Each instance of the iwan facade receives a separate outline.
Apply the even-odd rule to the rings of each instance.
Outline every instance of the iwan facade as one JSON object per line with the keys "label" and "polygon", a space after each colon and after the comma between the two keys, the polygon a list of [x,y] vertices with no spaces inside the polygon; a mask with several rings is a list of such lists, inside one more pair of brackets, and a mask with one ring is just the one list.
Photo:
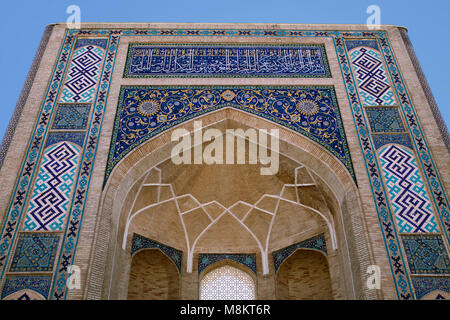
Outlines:
{"label": "iwan facade", "polygon": [[[450,297],[449,234],[450,230],[449,193],[450,165],[448,133],[414,53],[405,28],[385,25],[373,30],[364,25],[220,24],[89,24],[69,30],[64,23],[47,26],[2,145],[0,183],[0,299],[207,299],[211,298],[288,299],[441,299]],[[199,161],[191,164],[173,162],[173,151],[179,143],[173,136],[182,129],[185,138],[193,141],[188,150],[194,155],[231,136],[244,143],[247,149],[256,148],[277,156],[278,164],[275,174],[260,174],[266,163],[245,158],[245,162]],[[276,131],[278,139],[264,147],[265,140],[270,141]],[[267,133],[254,139],[248,132]],[[225,148],[228,157],[238,148]],[[205,140],[206,132],[215,133]]]}

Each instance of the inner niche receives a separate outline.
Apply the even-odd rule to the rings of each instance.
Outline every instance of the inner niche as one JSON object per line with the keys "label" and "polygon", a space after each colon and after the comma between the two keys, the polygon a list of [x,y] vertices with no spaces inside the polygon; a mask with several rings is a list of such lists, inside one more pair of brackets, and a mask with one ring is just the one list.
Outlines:
{"label": "inner niche", "polygon": [[160,251],[156,249],[146,249],[136,253],[132,258],[128,289],[128,300],[174,300],[180,298],[180,281],[178,272],[172,261]]}
{"label": "inner niche", "polygon": [[299,249],[283,262],[278,271],[276,281],[276,295],[277,299],[290,300],[328,300],[333,299],[328,263],[326,257],[320,253],[315,251]]}

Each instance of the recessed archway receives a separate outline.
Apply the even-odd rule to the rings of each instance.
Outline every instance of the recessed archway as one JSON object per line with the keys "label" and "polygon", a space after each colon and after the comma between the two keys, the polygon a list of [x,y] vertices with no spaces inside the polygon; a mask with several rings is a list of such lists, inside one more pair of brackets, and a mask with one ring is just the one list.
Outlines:
{"label": "recessed archway", "polygon": [[320,252],[312,250],[299,249],[286,259],[281,265],[277,273],[276,280],[276,295],[277,299],[290,300],[326,300],[333,299],[331,280],[329,272],[329,266],[326,257]]}
{"label": "recessed archway", "polygon": [[180,298],[180,282],[178,270],[170,259],[158,249],[146,249],[138,252],[132,257],[128,287],[128,294],[127,298],[130,300],[175,300]]}
{"label": "recessed archway", "polygon": [[[236,110],[224,109],[201,117],[204,127],[213,127],[224,132],[228,127],[280,129],[280,155],[285,161],[284,168],[293,168],[285,187],[286,196],[279,194],[275,197],[275,208],[282,210],[283,214],[269,216],[273,209],[271,201],[257,203],[248,201],[234,202],[235,206],[226,206],[187,196],[183,193],[171,192],[169,184],[162,181],[153,180],[159,170],[163,172],[174,143],[169,143],[171,130],[156,137],[137,148],[119,163],[113,171],[106,185],[101,206],[102,217],[98,227],[108,229],[108,236],[100,246],[107,244],[108,248],[102,251],[110,253],[104,257],[94,254],[92,263],[105,266],[103,298],[119,298],[124,296],[121,290],[127,284],[130,265],[129,252],[132,232],[139,233],[183,251],[187,259],[183,261],[183,274],[195,273],[191,258],[195,252],[208,252],[229,253],[228,248],[218,252],[218,247],[205,247],[203,240],[218,234],[214,228],[225,218],[223,225],[235,224],[245,230],[253,245],[236,249],[238,253],[257,252],[262,260],[262,276],[270,273],[267,257],[270,252],[308,238],[320,232],[325,233],[330,254],[330,268],[335,292],[342,297],[355,298],[370,295],[363,286],[363,274],[358,270],[365,270],[370,263],[366,256],[359,257],[363,252],[367,253],[368,249],[364,239],[357,240],[352,230],[354,223],[361,223],[361,209],[356,187],[351,176],[342,164],[325,150],[308,139],[270,122]],[[157,220],[171,217],[166,223],[158,222],[159,227],[154,234],[145,234],[144,216]],[[194,220],[197,228],[202,219],[206,222],[193,233],[186,228],[187,223],[181,222],[190,215],[205,216]],[[140,202],[136,195],[141,194],[146,183],[149,191],[147,199],[154,197],[156,205]],[[182,211],[178,202],[181,195],[195,205]],[[300,216],[308,216],[306,228],[301,229]],[[192,133],[193,121],[180,125]],[[258,219],[246,221],[253,209]],[[308,182],[300,186],[297,180],[300,176]],[[304,199],[295,192],[304,187]],[[98,295],[93,287],[87,294]],[[173,209],[160,207],[162,201]],[[267,223],[258,218],[268,215]],[[165,213],[160,215],[149,212],[152,210]],[[245,213],[240,217],[233,210]],[[167,227],[178,231],[169,233]],[[184,190],[176,186],[174,190]],[[96,244],[95,250],[101,250]],[[175,210],[173,215],[169,210]]]}
{"label": "recessed archway", "polygon": [[246,272],[229,264],[225,264],[208,270],[202,277],[200,283],[200,292],[199,294],[200,300],[252,300],[256,299],[256,286],[253,277]]}

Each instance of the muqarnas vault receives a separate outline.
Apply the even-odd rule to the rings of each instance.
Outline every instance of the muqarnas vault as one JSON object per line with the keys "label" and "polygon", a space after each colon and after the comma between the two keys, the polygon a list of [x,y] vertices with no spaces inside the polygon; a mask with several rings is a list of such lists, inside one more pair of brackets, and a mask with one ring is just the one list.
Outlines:
{"label": "muqarnas vault", "polygon": [[[449,231],[450,225],[447,191],[450,165],[448,133],[412,48],[405,28],[392,26],[370,31],[365,25],[277,25],[255,24],[217,25],[173,24],[83,24],[81,29],[67,29],[63,23],[47,26],[1,147],[0,196],[0,299],[363,299],[449,299],[450,293]],[[228,129],[279,129],[279,171],[273,175],[259,175],[261,165],[247,162],[236,165],[210,164],[176,164],[171,161],[172,133],[181,128],[189,135],[195,135],[194,121],[201,121],[204,127],[226,137]],[[78,276],[78,285],[73,285],[72,276]],[[249,147],[253,142],[244,136]]]}

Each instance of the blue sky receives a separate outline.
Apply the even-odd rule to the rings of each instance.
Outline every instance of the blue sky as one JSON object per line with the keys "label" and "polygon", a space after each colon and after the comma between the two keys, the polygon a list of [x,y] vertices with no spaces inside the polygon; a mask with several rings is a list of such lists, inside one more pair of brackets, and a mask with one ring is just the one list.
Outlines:
{"label": "blue sky", "polygon": [[0,54],[0,65],[3,75],[0,79],[1,98],[0,139],[2,138],[14,109],[45,26],[50,23],[65,22],[68,16],[65,9],[70,5],[75,4],[81,8],[81,22],[237,22],[336,24],[365,24],[368,16],[366,9],[370,4],[378,5],[381,9],[381,23],[405,26],[409,31],[410,38],[444,119],[448,128],[450,124],[450,111],[449,102],[446,98],[450,88],[450,63],[448,62],[450,49],[450,1],[446,0],[391,0],[387,1],[365,0],[244,0],[228,0],[224,1],[212,0],[108,0],[104,1],[96,0],[82,1],[49,0],[27,1],[14,0],[1,2],[1,13],[0,26],[3,38]]}

